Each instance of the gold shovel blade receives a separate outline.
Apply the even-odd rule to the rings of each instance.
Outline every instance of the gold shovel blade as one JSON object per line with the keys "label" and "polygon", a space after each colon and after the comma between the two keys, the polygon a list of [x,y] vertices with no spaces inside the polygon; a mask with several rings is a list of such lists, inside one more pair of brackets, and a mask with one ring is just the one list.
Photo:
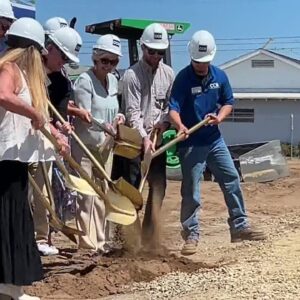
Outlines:
{"label": "gold shovel blade", "polygon": [[134,159],[135,158],[141,154],[141,144],[139,145],[134,144],[122,141],[116,140],[115,143],[113,151],[114,154],[130,159]]}
{"label": "gold shovel blade", "polygon": [[114,182],[115,187],[116,185],[117,190],[122,191],[122,194],[129,199],[136,209],[141,209],[139,208],[143,206],[143,199],[141,194],[135,187],[130,184],[124,179],[122,177],[115,181]]}
{"label": "gold shovel blade", "polygon": [[118,207],[121,210],[123,210],[127,212],[127,214],[120,213],[113,209],[109,206],[106,207],[106,219],[112,222],[123,225],[129,225],[133,223],[134,223],[137,218],[137,214],[136,210],[134,206],[129,200],[128,198],[120,194],[113,191],[113,190],[109,189],[106,194],[107,198],[109,198],[110,202],[114,207]]}
{"label": "gold shovel blade", "polygon": [[74,190],[82,194],[88,195],[91,196],[98,196],[98,195],[93,188],[89,185],[87,181],[81,178],[71,175],[69,175],[69,178],[65,178],[65,181],[66,187],[72,190]]}
{"label": "gold shovel blade", "polygon": [[139,132],[136,128],[131,128],[122,124],[118,126],[118,140],[124,141],[138,146],[141,146],[142,142],[142,138]]}

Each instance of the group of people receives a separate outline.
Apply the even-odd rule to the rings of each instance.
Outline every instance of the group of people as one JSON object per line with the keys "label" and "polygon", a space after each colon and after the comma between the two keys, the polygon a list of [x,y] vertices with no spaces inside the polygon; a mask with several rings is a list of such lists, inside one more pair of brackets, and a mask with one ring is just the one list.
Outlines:
{"label": "group of people", "polygon": [[[49,19],[43,26],[35,20],[28,18],[15,19],[9,0],[0,0],[0,170],[2,176],[0,187],[0,293],[19,300],[36,300],[40,298],[26,295],[21,287],[43,279],[40,255],[55,255],[59,250],[51,243],[48,212],[38,199],[37,193],[29,189],[29,174],[34,178],[41,190],[45,190],[45,169],[49,179],[58,180],[54,175],[60,176],[55,166],[55,161],[70,153],[92,179],[101,180],[88,157],[77,143],[68,137],[73,130],[93,154],[97,152],[106,139],[106,134],[93,124],[92,119],[111,127],[120,123],[137,129],[142,139],[142,153],[135,159],[110,156],[106,162],[101,161],[107,172],[123,178],[138,189],[140,183],[143,154],[156,149],[162,144],[162,133],[173,125],[186,139],[178,144],[178,149],[183,176],[181,190],[181,221],[184,244],[181,251],[184,256],[196,253],[199,239],[199,210],[201,206],[200,182],[205,166],[210,169],[223,192],[229,215],[228,222],[232,242],[247,240],[263,240],[265,236],[263,232],[250,226],[246,212],[238,174],[218,126],[231,112],[234,102],[232,91],[227,76],[223,71],[211,64],[216,52],[215,40],[209,32],[204,30],[197,31],[192,37],[188,47],[191,62],[175,76],[173,69],[162,61],[169,46],[168,32],[159,24],[153,23],[145,28],[140,40],[142,56],[138,62],[126,70],[120,81],[112,73],[116,68],[122,55],[120,38],[111,34],[103,35],[95,43],[92,50],[92,68],[81,74],[73,85],[68,78],[64,65],[79,63],[78,55],[83,41],[76,30],[70,27],[65,19],[57,17]],[[110,250],[107,244],[109,237],[108,223],[105,218],[105,204],[94,196],[76,195],[76,225],[85,235],[78,237],[78,247],[105,254]],[[149,186],[141,235],[141,243],[151,245],[154,233],[153,207],[162,205],[166,189],[166,158],[164,153],[152,160],[147,178]],[[59,157],[40,130],[48,130],[59,144]],[[187,129],[209,117],[208,125],[189,136]],[[49,108],[50,102],[66,121],[61,121]],[[154,131],[159,136],[154,144],[152,137]]]}

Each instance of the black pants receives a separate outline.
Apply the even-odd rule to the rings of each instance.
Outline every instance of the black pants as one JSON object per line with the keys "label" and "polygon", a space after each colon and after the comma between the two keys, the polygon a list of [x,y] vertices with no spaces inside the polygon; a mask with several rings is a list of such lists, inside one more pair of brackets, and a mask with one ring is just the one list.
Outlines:
{"label": "black pants", "polygon": [[[163,200],[165,196],[166,184],[166,156],[165,152],[152,160],[147,178],[147,181],[149,186],[149,190],[142,227],[143,232],[143,236],[146,238],[151,237],[153,231],[152,212],[153,204],[162,205]],[[141,167],[141,156],[131,160],[115,155],[113,160],[112,179],[115,180],[122,177],[128,182],[137,188],[139,187],[141,176],[140,165]]]}
{"label": "black pants", "polygon": [[0,161],[0,167],[1,180],[0,183],[0,283],[19,285],[30,285],[33,281],[38,281],[42,279],[42,266],[34,235],[34,228],[32,216],[29,205],[28,196],[28,164],[15,161]]}

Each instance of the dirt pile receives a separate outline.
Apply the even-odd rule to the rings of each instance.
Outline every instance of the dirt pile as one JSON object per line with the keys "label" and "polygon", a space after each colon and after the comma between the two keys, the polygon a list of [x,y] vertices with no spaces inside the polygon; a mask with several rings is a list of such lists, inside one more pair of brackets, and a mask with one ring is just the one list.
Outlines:
{"label": "dirt pile", "polygon": [[196,263],[189,259],[171,254],[164,256],[151,255],[144,253],[134,257],[126,253],[118,253],[111,257],[103,257],[85,252],[75,252],[71,249],[66,249],[61,251],[60,255],[55,258],[44,258],[45,280],[41,283],[37,283],[34,287],[27,289],[35,294],[47,297],[56,297],[62,299],[84,299],[95,298],[108,295],[127,292],[123,288],[124,285],[128,285],[134,282],[148,282],[156,278],[169,273],[178,271],[182,272],[191,273],[201,269],[210,269],[216,267],[217,265],[203,263],[201,262]]}
{"label": "dirt pile", "polygon": [[[161,241],[165,248],[160,255],[145,253],[133,255],[123,252],[116,252],[113,257],[101,257],[86,251],[77,252],[66,238],[60,235],[55,236],[55,244],[61,251],[59,256],[43,258],[46,279],[27,290],[45,300],[82,299],[100,299],[108,295],[112,295],[110,299],[211,299],[300,299],[300,287],[295,286],[291,293],[291,297],[281,289],[295,283],[299,278],[299,247],[290,252],[293,244],[299,245],[299,240],[284,243],[292,233],[299,235],[300,217],[300,162],[294,161],[290,164],[291,176],[277,181],[263,184],[250,183],[242,185],[249,217],[252,224],[259,227],[263,227],[270,239],[265,246],[260,244],[231,244],[227,224],[227,209],[217,183],[205,182],[202,187],[203,206],[201,212],[201,239],[198,253],[188,258],[180,257],[182,242],[180,234],[180,183],[169,181],[166,199],[163,203]],[[141,294],[135,298],[131,298],[131,289]],[[272,298],[270,291],[276,291],[276,296]],[[235,294],[238,288],[243,294]],[[150,298],[146,296],[150,288]],[[289,268],[292,273],[285,273]],[[235,285],[230,284],[233,278]],[[277,268],[283,270],[278,273]]]}

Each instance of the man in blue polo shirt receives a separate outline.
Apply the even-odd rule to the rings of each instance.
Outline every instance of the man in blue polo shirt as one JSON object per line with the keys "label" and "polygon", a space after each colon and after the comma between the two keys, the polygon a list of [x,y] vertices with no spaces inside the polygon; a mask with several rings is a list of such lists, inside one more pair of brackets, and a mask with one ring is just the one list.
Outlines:
{"label": "man in blue polo shirt", "polygon": [[198,130],[187,139],[179,144],[179,153],[183,176],[181,190],[182,201],[181,210],[182,235],[185,241],[182,251],[184,255],[195,254],[199,238],[199,223],[198,212],[201,206],[200,197],[200,180],[204,170],[207,165],[219,184],[225,199],[229,214],[228,222],[230,229],[232,243],[244,240],[260,240],[265,239],[264,233],[250,227],[245,210],[243,197],[240,185],[240,179],[228,149],[221,135],[218,125],[231,113],[234,100],[231,87],[225,72],[210,64],[216,52],[216,45],[213,36],[204,29],[194,34],[188,47],[192,63],[179,72],[173,85],[170,102],[170,116],[171,120],[179,132],[186,133],[187,129],[209,116],[210,118],[209,125]]}

